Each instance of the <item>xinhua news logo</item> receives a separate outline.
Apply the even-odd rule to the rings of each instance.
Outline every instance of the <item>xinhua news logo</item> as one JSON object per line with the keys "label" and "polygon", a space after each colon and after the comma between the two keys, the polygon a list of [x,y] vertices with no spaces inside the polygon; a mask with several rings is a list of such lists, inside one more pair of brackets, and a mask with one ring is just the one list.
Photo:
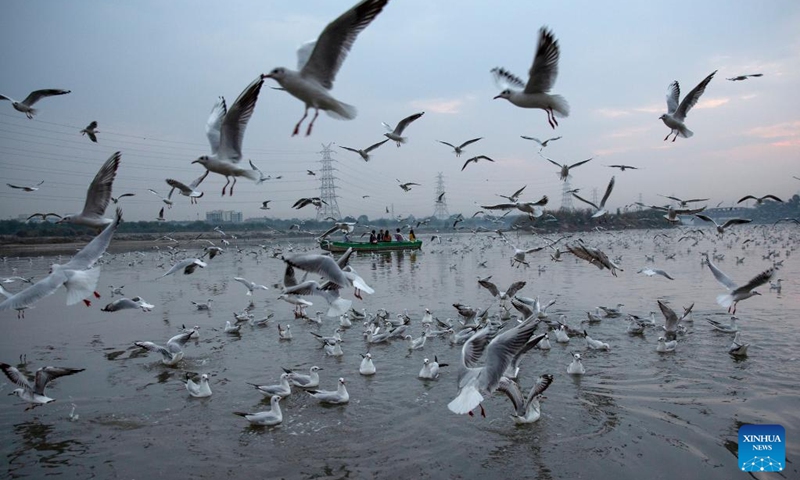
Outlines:
{"label": "xinhua news logo", "polygon": [[738,439],[738,457],[740,470],[751,472],[775,472],[782,471],[785,466],[785,428],[780,425],[744,425],[739,428]]}

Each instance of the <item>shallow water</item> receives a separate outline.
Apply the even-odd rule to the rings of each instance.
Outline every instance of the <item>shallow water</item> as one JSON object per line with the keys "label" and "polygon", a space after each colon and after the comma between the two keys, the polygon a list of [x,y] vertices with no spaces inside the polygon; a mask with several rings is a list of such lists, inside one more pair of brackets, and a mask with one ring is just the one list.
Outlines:
{"label": "shallow water", "polygon": [[[327,357],[308,331],[331,334],[338,320],[328,318],[322,327],[293,318],[292,306],[276,300],[277,290],[255,292],[256,318],[275,312],[267,327],[243,327],[241,336],[224,335],[220,328],[250,301],[243,286],[231,279],[238,275],[269,286],[282,279],[283,263],[266,254],[247,255],[259,246],[242,246],[243,255],[231,248],[194,273],[154,280],[164,272],[157,251],[106,255],[98,289],[104,295],[90,307],[66,306],[63,290],[39,302],[19,321],[13,312],[0,312],[6,333],[0,338],[0,361],[13,364],[25,353],[30,371],[47,364],[85,368],[84,372],[55,381],[47,391],[57,402],[28,411],[16,397],[0,396],[0,441],[8,478],[92,478],[145,478],[176,472],[178,477],[414,478],[685,478],[728,479],[746,476],[737,469],[737,430],[744,423],[780,423],[787,429],[789,462],[800,454],[798,386],[797,319],[800,315],[800,261],[786,253],[797,230],[744,228],[722,241],[703,240],[692,248],[672,230],[668,239],[644,232],[583,234],[582,239],[614,256],[621,255],[624,270],[617,278],[569,255],[555,264],[544,251],[528,255],[531,268],[511,268],[513,248],[484,234],[448,236],[442,244],[426,243],[422,251],[357,256],[351,263],[377,292],[353,304],[358,309],[410,312],[414,337],[421,332],[419,320],[426,306],[439,318],[456,317],[452,304],[458,302],[499,311],[496,301],[474,281],[489,274],[501,290],[517,279],[528,281],[519,295],[557,300],[550,315],[564,314],[575,328],[598,305],[624,304],[623,311],[647,316],[662,298],[676,310],[695,302],[693,320],[673,355],[655,352],[658,330],[648,329],[644,337],[628,336],[623,318],[585,326],[592,336],[612,344],[609,352],[586,351],[584,339],[574,337],[566,347],[552,340],[551,352],[534,351],[524,359],[520,382],[525,393],[541,373],[556,376],[542,403],[542,419],[533,425],[517,426],[510,420],[511,403],[500,393],[485,400],[486,418],[453,415],[445,406],[455,395],[459,350],[444,339],[429,339],[423,350],[409,354],[404,341],[370,347],[378,372],[373,378],[358,375],[359,355],[367,350],[358,324],[344,333],[344,357]],[[752,344],[745,360],[726,354],[733,336],[713,331],[705,319],[727,320],[728,315],[714,300],[724,290],[700,262],[699,251],[715,249],[727,256],[717,266],[742,283],[771,264],[761,256],[771,247],[781,251],[783,288],[781,295],[762,287],[763,296],[742,301],[737,312],[743,340]],[[281,403],[285,421],[276,428],[255,428],[231,412],[267,409],[269,402],[245,382],[276,384],[282,367],[304,370],[321,365],[321,389],[334,389],[337,377],[345,377],[351,400],[346,406],[326,407],[297,389]],[[164,342],[183,326],[200,325],[200,339],[187,345],[185,359],[175,368],[163,366],[158,356],[133,346],[134,340]],[[151,313],[129,310],[106,314],[99,309],[110,300],[108,285],[123,285],[127,297],[138,295],[157,306]],[[9,258],[0,265],[0,275],[44,275],[55,257]],[[213,396],[207,399],[190,398],[181,382],[186,372],[210,373]],[[448,366],[436,382],[416,379],[423,359],[435,356]],[[581,351],[588,372],[581,379],[565,374],[572,351]],[[644,265],[665,269],[677,280],[635,274]],[[294,340],[279,342],[276,324],[291,324]],[[197,311],[190,302],[213,298],[211,312]],[[541,244],[535,237],[510,235],[520,246]],[[800,477],[798,465],[789,463],[782,478]],[[0,393],[9,393],[14,387],[2,377]],[[315,296],[311,314],[325,302]],[[744,264],[736,265],[733,256],[747,256]],[[655,263],[645,263],[645,254],[655,254]],[[70,422],[72,403],[79,418]],[[755,239],[742,250],[743,239]],[[295,251],[312,246],[296,243]]]}

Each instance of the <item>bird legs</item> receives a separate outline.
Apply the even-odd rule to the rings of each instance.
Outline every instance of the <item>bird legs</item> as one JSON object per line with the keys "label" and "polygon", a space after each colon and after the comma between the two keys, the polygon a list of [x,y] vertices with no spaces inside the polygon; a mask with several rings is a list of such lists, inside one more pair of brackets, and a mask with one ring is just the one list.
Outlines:
{"label": "bird legs", "polygon": [[550,107],[545,110],[547,114],[548,118],[548,121],[551,127],[554,129],[559,125],[557,121],[552,108]]}
{"label": "bird legs", "polygon": [[[481,416],[485,418],[486,418],[484,407],[483,408],[482,404],[479,404],[481,412]],[[474,415],[472,411],[468,412],[468,413],[470,417],[473,417]]]}
{"label": "bird legs", "polygon": [[[230,177],[226,175],[226,183],[223,187],[222,194],[224,197],[227,186],[231,183]],[[229,191],[229,196],[232,196],[234,187],[236,182],[236,178],[234,175],[233,179],[233,183]]]}
{"label": "bird legs", "polygon": [[675,129],[671,129],[671,130],[668,134],[664,139],[664,141],[668,140],[668,139],[674,132],[674,138],[673,136],[672,142],[676,142],[675,141],[679,133],[679,131]]}
{"label": "bird legs", "polygon": [[[291,136],[295,136],[299,134],[299,130],[302,123],[307,117],[309,108],[309,106],[307,105],[303,116],[297,123]],[[315,114],[307,128],[306,136],[310,136],[313,126],[314,122],[317,118],[320,110],[315,108]]]}

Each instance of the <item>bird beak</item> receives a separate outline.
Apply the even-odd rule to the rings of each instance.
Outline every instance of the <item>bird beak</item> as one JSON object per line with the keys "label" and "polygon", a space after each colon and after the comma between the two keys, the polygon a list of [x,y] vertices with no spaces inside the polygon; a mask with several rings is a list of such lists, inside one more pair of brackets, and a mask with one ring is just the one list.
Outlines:
{"label": "bird beak", "polygon": [[761,295],[759,292],[755,291],[752,293],[755,295]]}
{"label": "bird beak", "polygon": [[501,95],[498,95],[494,97],[492,98],[495,99],[501,98]]}
{"label": "bird beak", "polygon": [[199,158],[198,160],[193,161],[190,163],[194,164],[199,162]]}
{"label": "bird beak", "polygon": [[6,395],[8,396],[16,395],[16,392],[11,392]]}
{"label": "bird beak", "polygon": [[263,79],[270,78],[274,78],[272,74],[273,73],[268,73],[270,74],[262,74],[261,77]]}

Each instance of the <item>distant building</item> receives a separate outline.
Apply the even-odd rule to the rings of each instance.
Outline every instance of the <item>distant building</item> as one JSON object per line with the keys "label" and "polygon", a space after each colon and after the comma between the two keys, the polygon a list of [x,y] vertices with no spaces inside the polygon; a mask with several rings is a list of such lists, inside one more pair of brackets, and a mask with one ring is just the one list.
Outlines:
{"label": "distant building", "polygon": [[242,212],[233,211],[213,210],[215,211],[206,212],[206,223],[243,223],[243,216]]}

